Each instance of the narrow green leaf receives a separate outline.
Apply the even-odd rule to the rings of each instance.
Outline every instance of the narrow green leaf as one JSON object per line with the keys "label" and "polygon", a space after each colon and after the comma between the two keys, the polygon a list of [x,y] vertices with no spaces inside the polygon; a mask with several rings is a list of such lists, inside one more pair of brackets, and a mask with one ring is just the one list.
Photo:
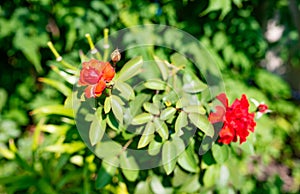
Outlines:
{"label": "narrow green leaf", "polygon": [[128,180],[132,182],[136,180],[138,177],[139,172],[139,168],[137,163],[133,156],[128,156],[127,152],[125,151],[123,151],[120,157],[120,166],[124,175],[126,178]]}
{"label": "narrow green leaf", "polygon": [[164,170],[165,170],[167,175],[169,175],[174,169],[176,165],[176,149],[175,145],[173,145],[170,141],[166,141],[163,145],[162,152],[162,162]]}
{"label": "narrow green leaf", "polygon": [[144,109],[148,112],[154,115],[158,115],[160,112],[158,107],[154,104],[149,102],[145,102],[143,105]]}
{"label": "narrow green leaf", "polygon": [[133,125],[139,125],[144,124],[152,120],[153,119],[153,115],[149,113],[142,113],[133,118],[132,122],[130,123]]}
{"label": "narrow green leaf", "polygon": [[162,77],[164,81],[167,80],[168,76],[169,76],[169,69],[167,65],[164,61],[160,59],[156,56],[154,56],[154,59],[156,63],[160,70]]}
{"label": "narrow green leaf", "polygon": [[189,113],[188,116],[191,122],[198,128],[202,131],[208,136],[213,137],[214,133],[214,129],[212,125],[209,121],[207,117],[203,115],[195,113]]}
{"label": "narrow green leaf", "polygon": [[133,100],[135,97],[134,91],[132,87],[128,84],[127,83],[118,81],[118,82],[115,83],[114,87],[120,91],[120,95],[126,99],[127,100]]}
{"label": "narrow green leaf", "polygon": [[149,79],[151,80],[147,80],[144,84],[145,87],[149,89],[156,90],[165,90],[166,86],[166,83],[164,81],[157,79]]}
{"label": "narrow green leaf", "polygon": [[176,109],[173,107],[169,107],[165,109],[161,112],[160,117],[161,120],[167,120],[173,117],[176,112]]}
{"label": "narrow green leaf", "polygon": [[139,56],[137,57],[132,59],[126,63],[120,71],[118,75],[117,81],[125,81],[133,77],[141,72],[141,68],[143,64],[143,60],[141,56]]}
{"label": "narrow green leaf", "polygon": [[104,161],[103,161],[99,170],[97,174],[97,177],[95,182],[97,190],[98,189],[100,189],[104,187],[111,182],[112,178],[116,172],[117,168],[117,167],[108,163]]}
{"label": "narrow green leaf", "polygon": [[59,81],[54,80],[47,78],[39,78],[39,81],[49,85],[53,87],[66,96],[70,95],[72,91],[72,90],[63,83]]}
{"label": "narrow green leaf", "polygon": [[148,122],[140,139],[138,143],[138,149],[142,148],[146,146],[152,141],[153,141],[154,137],[155,127],[153,122]]}
{"label": "narrow green leaf", "polygon": [[122,124],[123,122],[123,116],[124,118],[123,112],[122,105],[121,105],[119,100],[113,95],[111,97],[111,105],[113,113],[118,121]]}
{"label": "narrow green leaf", "polygon": [[107,97],[106,96],[104,103],[104,110],[105,114],[109,113],[111,109],[111,96]]}
{"label": "narrow green leaf", "polygon": [[193,113],[204,114],[202,115],[206,114],[206,111],[202,105],[193,105],[189,106],[183,107],[183,111],[184,111],[188,113]]}
{"label": "narrow green leaf", "polygon": [[175,122],[175,130],[176,134],[180,134],[181,129],[188,125],[188,122],[187,113],[186,113],[182,111],[181,111],[178,116]]}
{"label": "narrow green leaf", "polygon": [[154,121],[154,125],[155,123],[156,130],[163,140],[167,140],[169,137],[169,135],[168,126],[165,124],[166,123],[158,118],[155,118]]}
{"label": "narrow green leaf", "polygon": [[31,113],[31,114],[36,115],[40,115],[40,114],[44,115],[48,115],[55,114],[64,116],[73,117],[74,117],[73,110],[71,109],[66,108],[62,105],[47,105],[49,106],[44,106],[33,110]]}

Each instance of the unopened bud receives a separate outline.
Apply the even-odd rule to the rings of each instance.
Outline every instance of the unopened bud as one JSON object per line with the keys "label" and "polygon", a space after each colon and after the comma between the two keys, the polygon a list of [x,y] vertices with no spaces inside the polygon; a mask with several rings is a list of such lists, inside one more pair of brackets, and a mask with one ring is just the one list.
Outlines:
{"label": "unopened bud", "polygon": [[120,62],[121,56],[121,55],[119,51],[119,49],[115,49],[111,54],[111,58],[114,63],[118,62],[119,60]]}

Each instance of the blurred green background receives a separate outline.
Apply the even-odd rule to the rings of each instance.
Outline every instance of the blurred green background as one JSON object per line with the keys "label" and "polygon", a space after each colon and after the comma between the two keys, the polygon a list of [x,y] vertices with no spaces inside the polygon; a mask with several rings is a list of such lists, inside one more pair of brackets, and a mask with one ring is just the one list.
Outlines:
{"label": "blurred green background", "polygon": [[[107,28],[112,32],[140,24],[163,24],[173,26],[188,32],[199,40],[210,52],[218,64],[223,76],[227,92],[231,102],[243,93],[267,104],[273,112],[259,120],[256,130],[257,140],[253,147],[245,149],[245,154],[235,156],[243,167],[243,180],[232,184],[226,192],[257,193],[298,193],[300,183],[300,51],[300,0],[268,0],[264,1],[252,0],[206,0],[202,1],[192,0],[155,0],[151,1],[137,0],[72,1],[68,0],[1,0],[0,5],[0,76],[0,193],[118,193],[134,193],[137,182],[127,182],[117,177],[104,190],[100,190],[96,177],[101,162],[84,146],[72,120],[68,117],[48,116],[44,118],[30,114],[32,110],[48,105],[62,104],[65,97],[54,88],[43,84],[37,78],[46,77],[65,82],[62,78],[51,70],[50,65],[58,65],[47,46],[47,41],[52,41],[57,49],[67,61],[75,65],[79,65],[79,50],[88,51],[89,47],[85,38],[85,33],[90,33],[94,41],[103,38],[103,29]],[[205,189],[200,192],[220,191],[228,186],[211,188],[201,183]],[[52,145],[63,145],[60,150],[48,148]],[[146,179],[142,174],[140,180]]]}

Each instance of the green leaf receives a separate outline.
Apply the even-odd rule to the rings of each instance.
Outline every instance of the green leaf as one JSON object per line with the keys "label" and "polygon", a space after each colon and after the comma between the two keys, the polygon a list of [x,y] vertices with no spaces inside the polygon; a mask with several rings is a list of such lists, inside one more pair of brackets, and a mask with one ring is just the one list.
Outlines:
{"label": "green leaf", "polygon": [[176,112],[176,109],[173,107],[169,107],[165,109],[161,112],[160,117],[161,120],[167,120],[173,117]]}
{"label": "green leaf", "polygon": [[166,86],[166,83],[164,81],[157,79],[149,79],[151,80],[147,80],[144,84],[145,87],[149,89],[156,90],[165,90]]}
{"label": "green leaf", "polygon": [[170,58],[171,59],[171,63],[177,67],[183,68],[184,67],[187,65],[188,61],[185,57],[185,56],[178,53],[174,53]]}
{"label": "green leaf", "polygon": [[121,93],[119,94],[127,100],[133,100],[135,97],[134,91],[132,87],[128,84],[127,83],[118,81],[117,83],[116,81],[114,87],[120,91]]}
{"label": "green leaf", "polygon": [[114,141],[108,140],[110,141],[101,141],[100,143],[96,144],[96,148],[95,148],[94,152],[99,158],[106,159],[114,159],[121,153],[123,149],[121,145],[118,143]]}
{"label": "green leaf", "polygon": [[198,165],[196,158],[194,153],[193,146],[189,145],[187,149],[179,156],[178,160],[178,164],[184,169],[190,172],[194,172],[193,173],[197,172],[199,168]]}
{"label": "green leaf", "polygon": [[97,174],[97,177],[95,183],[96,184],[96,188],[99,189],[103,188],[108,184],[111,182],[112,178],[116,172],[117,168],[117,167],[108,163],[104,161],[103,161],[99,170]]}
{"label": "green leaf", "polygon": [[225,162],[229,157],[229,151],[230,151],[227,145],[223,145],[221,146],[217,144],[214,144],[212,147],[212,153],[214,158],[216,162],[221,164]]}
{"label": "green leaf", "polygon": [[192,71],[188,70],[187,69],[183,76],[184,85],[183,86],[183,90],[188,93],[197,93],[202,91],[206,89],[207,87],[208,86],[201,81],[199,79]]}
{"label": "green leaf", "polygon": [[185,111],[187,113],[195,113],[202,114],[202,115],[206,114],[206,111],[202,105],[193,105],[189,106],[183,107],[183,111]]}
{"label": "green leaf", "polygon": [[167,65],[164,61],[160,59],[156,56],[154,56],[154,59],[156,63],[160,70],[162,77],[164,81],[167,80],[168,76],[169,76],[169,69]]}
{"label": "green leaf", "polygon": [[182,111],[181,111],[178,116],[175,122],[175,130],[176,134],[180,134],[181,133],[181,129],[188,125],[187,113],[186,113]]}
{"label": "green leaf", "polygon": [[5,90],[1,88],[0,89],[0,112],[1,114],[2,110],[6,104],[8,94],[7,94],[6,90]]}
{"label": "green leaf", "polygon": [[165,124],[166,123],[158,118],[155,118],[154,121],[155,126],[156,130],[160,136],[163,140],[167,140],[169,137],[169,135],[168,126]]}
{"label": "green leaf", "polygon": [[84,149],[87,146],[84,143],[80,142],[71,142],[73,143],[68,143],[60,144],[50,145],[46,147],[45,146],[45,151],[57,153],[67,153],[71,154],[79,151]]}
{"label": "green leaf", "polygon": [[200,114],[194,113],[189,113],[188,116],[191,122],[198,128],[202,131],[208,136],[213,137],[214,133],[214,129],[212,124],[211,124],[206,116]]}
{"label": "green leaf", "polygon": [[141,68],[143,64],[143,60],[141,56],[139,56],[137,57],[132,59],[126,63],[120,71],[118,75],[117,81],[125,81],[133,77],[141,72]]}
{"label": "green leaf", "polygon": [[143,105],[144,109],[148,112],[154,115],[158,115],[160,112],[158,107],[154,104],[149,102],[145,102]]}
{"label": "green leaf", "polygon": [[148,122],[140,139],[138,143],[138,149],[142,148],[146,146],[152,141],[153,141],[154,137],[155,127],[153,122]]}
{"label": "green leaf", "polygon": [[154,156],[158,154],[158,152],[159,154],[162,146],[162,143],[160,142],[155,141],[155,138],[154,140],[150,142],[148,149],[148,151],[149,155]]}
{"label": "green leaf", "polygon": [[49,106],[44,106],[33,110],[31,113],[31,114],[36,115],[48,115],[55,114],[65,116],[72,117],[73,119],[74,115],[73,111],[72,109],[68,109],[66,108],[62,105],[47,105]]}
{"label": "green leaf", "polygon": [[104,110],[105,114],[109,113],[111,109],[111,96],[107,97],[106,96],[104,103]]}
{"label": "green leaf", "polygon": [[151,97],[152,96],[145,94],[141,93],[137,95],[133,101],[130,101],[129,105],[130,107],[130,112],[133,117],[137,115],[137,113],[141,110],[143,103],[149,101]]}
{"label": "green leaf", "polygon": [[141,181],[136,185],[135,189],[134,194],[152,194],[153,192],[151,190],[150,185],[148,181]]}
{"label": "green leaf", "polygon": [[208,188],[214,186],[216,184],[216,180],[217,180],[219,176],[218,177],[219,173],[219,169],[216,165],[212,165],[210,166],[206,169],[206,170],[204,174],[203,180],[204,184],[204,186]]}
{"label": "green leaf", "polygon": [[99,141],[100,142],[105,132],[106,126],[106,121],[104,120],[99,120],[99,118],[95,118],[92,122],[90,127],[89,134],[89,138],[92,146],[96,145]]}
{"label": "green leaf", "polygon": [[223,19],[231,9],[231,1],[229,0],[222,0],[218,1],[210,0],[209,3],[209,5],[207,9],[203,11],[200,15],[202,16],[207,14],[213,11],[220,10],[221,10],[220,20],[221,19]]}
{"label": "green leaf", "polygon": [[69,96],[71,94],[72,90],[63,83],[59,81],[54,80],[47,78],[39,78],[39,81],[47,84],[53,87],[66,96]]}
{"label": "green leaf", "polygon": [[131,123],[133,125],[139,125],[147,123],[153,119],[153,115],[149,113],[142,113],[140,114],[133,118],[133,119]]}
{"label": "green leaf", "polygon": [[186,178],[183,184],[180,188],[178,192],[183,193],[198,193],[197,190],[199,190],[201,186],[199,180],[199,174],[194,174],[196,175],[192,176],[191,175]]}
{"label": "green leaf", "polygon": [[137,163],[133,156],[128,156],[127,152],[125,151],[123,151],[120,157],[120,166],[123,173],[127,180],[131,181],[131,182],[135,181],[138,177],[139,172],[139,168]]}
{"label": "green leaf", "polygon": [[118,96],[112,95],[111,98],[111,105],[113,113],[118,121],[122,124],[123,122],[123,116],[124,118],[122,106],[120,103],[120,100],[116,97]]}
{"label": "green leaf", "polygon": [[176,165],[176,149],[175,145],[173,145],[170,141],[166,141],[163,145],[162,152],[162,162],[164,170],[165,170],[167,175],[169,175],[174,169]]}

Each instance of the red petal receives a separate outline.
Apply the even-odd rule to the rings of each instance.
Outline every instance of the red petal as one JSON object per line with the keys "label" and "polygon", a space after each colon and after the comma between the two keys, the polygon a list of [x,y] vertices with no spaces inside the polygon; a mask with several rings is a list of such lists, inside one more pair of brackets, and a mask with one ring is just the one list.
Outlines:
{"label": "red petal", "polygon": [[104,68],[103,71],[103,76],[102,78],[106,81],[108,82],[112,80],[115,74],[115,70],[114,69],[110,64],[111,63],[106,63]]}
{"label": "red petal", "polygon": [[219,122],[223,122],[224,120],[225,113],[225,109],[221,106],[216,106],[215,109],[216,107],[216,112],[214,112],[210,113],[209,117],[209,121],[213,124]]}
{"label": "red petal", "polygon": [[86,87],[85,90],[85,96],[88,98],[95,97],[94,91],[95,89],[95,85],[90,85]]}
{"label": "red petal", "polygon": [[222,94],[220,94],[216,97],[227,109],[228,105],[228,100],[225,93],[220,93]]}
{"label": "red petal", "polygon": [[102,80],[100,80],[96,86],[95,85],[95,89],[94,92],[95,96],[99,97],[102,93],[103,91],[106,87],[106,83]]}

